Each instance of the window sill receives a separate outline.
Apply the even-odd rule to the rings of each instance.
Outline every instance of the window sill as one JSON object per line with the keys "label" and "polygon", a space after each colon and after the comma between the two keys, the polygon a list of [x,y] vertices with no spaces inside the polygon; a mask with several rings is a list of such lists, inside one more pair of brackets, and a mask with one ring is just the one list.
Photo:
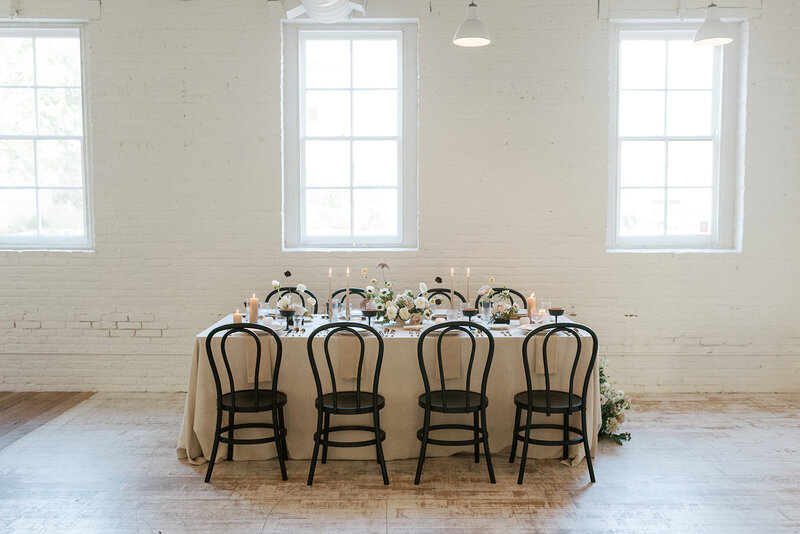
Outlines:
{"label": "window sill", "polygon": [[73,247],[61,248],[41,246],[37,247],[36,246],[20,247],[12,247],[0,245],[0,254],[5,253],[91,253],[95,253],[95,248],[83,248]]}
{"label": "window sill", "polygon": [[700,253],[713,253],[717,254],[734,253],[741,253],[741,249],[729,248],[644,248],[642,247],[638,248],[610,248],[606,249],[606,252],[611,253],[640,253],[663,254],[677,254]]}
{"label": "window sill", "polygon": [[345,252],[349,253],[356,252],[364,252],[368,253],[377,252],[414,252],[419,250],[418,246],[413,247],[283,247],[282,252],[298,252],[327,253]]}

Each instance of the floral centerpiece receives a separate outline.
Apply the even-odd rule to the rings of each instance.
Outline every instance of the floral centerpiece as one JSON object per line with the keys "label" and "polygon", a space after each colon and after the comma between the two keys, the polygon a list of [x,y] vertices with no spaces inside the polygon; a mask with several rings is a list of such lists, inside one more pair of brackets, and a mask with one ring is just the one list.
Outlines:
{"label": "floral centerpiece", "polygon": [[421,324],[424,319],[429,319],[433,314],[427,295],[427,288],[424,283],[420,283],[420,289],[421,295],[415,297],[411,290],[406,290],[387,303],[384,316],[386,320],[391,321],[392,320],[407,321],[412,325],[416,325]]}
{"label": "floral centerpiece", "polygon": [[[505,324],[509,323],[511,319],[515,319],[519,313],[519,305],[512,300],[509,290],[506,288],[499,292],[495,292],[492,287],[488,285],[484,285],[478,291],[482,301],[490,303],[490,312],[494,323],[499,324]],[[490,279],[491,283],[495,279]]]}
{"label": "floral centerpiece", "polygon": [[628,441],[632,438],[629,432],[619,432],[620,425],[625,422],[625,412],[631,408],[630,399],[622,390],[616,389],[615,384],[609,380],[606,370],[608,364],[607,359],[602,358],[599,365],[600,399],[602,419],[602,426],[598,436],[607,438],[621,445],[623,441]]}
{"label": "floral centerpiece", "polygon": [[[278,300],[276,304],[277,308],[281,310],[295,309],[297,315],[301,315],[307,317],[311,317],[311,313],[307,310],[302,301],[295,303],[292,296],[294,293],[285,292]],[[272,286],[280,295],[281,289],[281,283],[277,280],[272,280]],[[296,285],[296,291],[301,294],[306,291],[307,286],[301,283]],[[314,298],[309,296],[304,299],[306,303],[313,307],[317,303]],[[285,274],[288,278],[292,274],[287,270]]]}

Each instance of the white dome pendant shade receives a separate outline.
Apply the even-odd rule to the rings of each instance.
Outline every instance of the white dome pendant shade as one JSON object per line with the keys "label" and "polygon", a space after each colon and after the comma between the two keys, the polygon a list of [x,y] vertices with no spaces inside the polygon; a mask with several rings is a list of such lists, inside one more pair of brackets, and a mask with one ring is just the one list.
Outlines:
{"label": "white dome pendant shade", "polygon": [[491,43],[488,31],[479,18],[477,4],[472,2],[468,5],[465,19],[456,31],[454,36],[453,43],[458,46],[467,47],[476,47],[485,46]]}
{"label": "white dome pendant shade", "polygon": [[733,41],[731,32],[727,25],[721,21],[717,12],[717,5],[712,3],[707,8],[705,21],[698,30],[694,39],[694,44],[704,46],[719,46],[727,44]]}

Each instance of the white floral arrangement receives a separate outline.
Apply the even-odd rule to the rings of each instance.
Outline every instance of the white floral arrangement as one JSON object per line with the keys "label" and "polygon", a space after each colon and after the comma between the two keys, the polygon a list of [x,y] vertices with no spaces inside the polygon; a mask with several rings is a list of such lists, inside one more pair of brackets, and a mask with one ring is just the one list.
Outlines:
{"label": "white floral arrangement", "polygon": [[[302,303],[296,303],[293,301],[292,294],[288,292],[279,298],[276,304],[277,308],[284,310],[295,309],[297,315],[300,315],[309,317],[312,316]],[[280,293],[281,287],[281,283],[277,280],[272,280],[272,288]],[[307,290],[307,286],[301,283],[296,285],[296,291],[301,294]],[[312,297],[305,298],[305,303],[309,304],[312,308],[316,304],[316,300]]]}
{"label": "white floral arrangement", "polygon": [[[491,315],[494,320],[508,321],[517,317],[520,310],[519,305],[513,301],[509,290],[506,288],[499,292],[495,292],[493,288],[489,285],[485,285],[480,288],[478,293],[483,301],[489,302],[491,306]],[[490,278],[490,283],[494,283],[494,278]]]}
{"label": "white floral arrangement", "polygon": [[616,389],[615,384],[609,380],[606,370],[608,362],[606,358],[600,360],[599,368],[600,382],[600,399],[602,419],[602,426],[598,436],[607,438],[621,445],[623,441],[628,441],[632,438],[629,432],[619,432],[621,424],[625,422],[625,412],[631,408],[630,397],[621,390]]}
{"label": "white floral arrangement", "polygon": [[387,321],[397,320],[408,321],[411,325],[421,324],[424,319],[429,319],[433,314],[427,294],[427,287],[424,283],[420,283],[420,289],[421,295],[415,297],[411,290],[406,290],[398,295],[386,304],[385,317]]}

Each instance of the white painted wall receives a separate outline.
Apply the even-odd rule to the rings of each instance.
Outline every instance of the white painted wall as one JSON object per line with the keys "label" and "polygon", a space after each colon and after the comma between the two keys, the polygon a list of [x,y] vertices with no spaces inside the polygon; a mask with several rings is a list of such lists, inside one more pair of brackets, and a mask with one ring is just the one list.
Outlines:
{"label": "white painted wall", "polygon": [[[359,268],[386,261],[398,286],[446,275],[450,265],[471,266],[475,282],[493,275],[501,283],[567,306],[575,318],[596,328],[618,383],[628,391],[800,391],[800,239],[800,2],[789,0],[763,0],[750,26],[743,252],[713,254],[622,254],[605,252],[608,163],[608,22],[599,18],[595,0],[497,0],[482,7],[482,14],[495,40],[487,49],[460,49],[449,43],[466,7],[463,0],[423,0],[370,0],[370,16],[420,18],[420,248],[419,252],[285,253],[281,251],[280,3],[261,0],[104,0],[98,13],[87,0],[72,4],[87,12],[89,42],[96,249],[93,253],[0,252],[0,389],[184,390],[194,335],[256,290],[263,295],[270,281],[288,268],[313,289],[326,287],[327,266]],[[41,17],[55,0],[28,0]]]}

